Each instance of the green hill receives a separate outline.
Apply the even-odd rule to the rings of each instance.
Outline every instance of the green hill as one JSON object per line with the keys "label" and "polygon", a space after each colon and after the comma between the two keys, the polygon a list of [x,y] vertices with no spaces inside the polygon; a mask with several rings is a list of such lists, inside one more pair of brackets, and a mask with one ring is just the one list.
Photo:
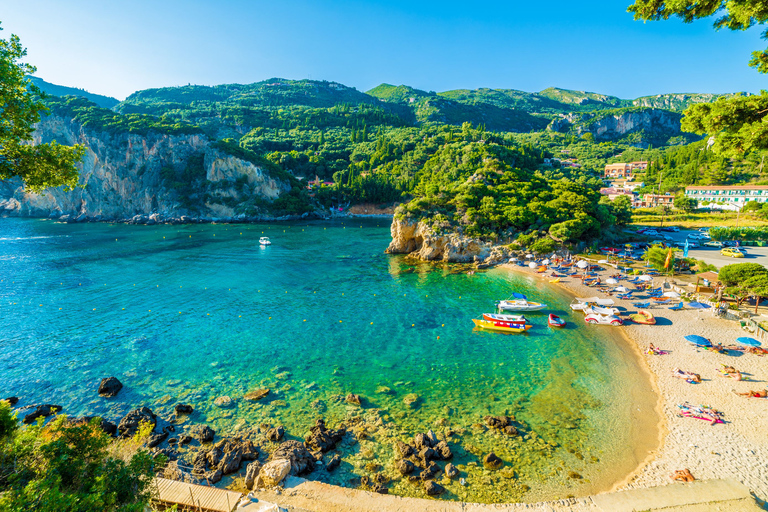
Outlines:
{"label": "green hill", "polygon": [[103,108],[111,109],[116,106],[119,102],[116,98],[90,93],[82,89],[63,86],[50,83],[38,77],[29,76],[30,81],[43,92],[49,95],[62,97],[65,96],[76,96],[84,98]]}

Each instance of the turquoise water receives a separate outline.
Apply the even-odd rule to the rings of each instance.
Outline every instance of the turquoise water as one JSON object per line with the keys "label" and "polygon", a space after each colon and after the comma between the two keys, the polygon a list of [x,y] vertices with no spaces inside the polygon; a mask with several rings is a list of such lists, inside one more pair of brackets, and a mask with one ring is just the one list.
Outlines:
{"label": "turquoise water", "polygon": [[[485,501],[529,500],[579,494],[604,487],[632,469],[633,411],[625,398],[643,380],[633,358],[608,326],[590,327],[568,310],[569,296],[537,278],[498,269],[469,276],[453,267],[414,264],[382,253],[389,241],[389,222],[383,219],[309,224],[140,226],[97,224],[63,224],[39,220],[0,219],[0,396],[19,395],[25,404],[44,402],[62,404],[69,415],[100,414],[114,420],[135,406],[146,405],[167,416],[178,401],[192,402],[196,409],[191,422],[212,424],[219,432],[232,431],[265,422],[285,425],[289,436],[302,438],[317,417],[325,417],[330,425],[356,417],[367,438],[342,450],[345,464],[324,480],[347,486],[354,477],[380,470],[394,478],[392,443],[427,429],[454,431],[450,442],[468,485],[449,484],[446,498]],[[546,314],[528,314],[535,327],[527,334],[511,335],[473,330],[472,318],[492,310],[494,301],[508,297],[515,290],[547,303],[570,323],[566,329],[554,331],[546,325]],[[487,414],[514,414],[528,426],[526,437],[508,438],[478,428]],[[106,401],[95,394],[100,378],[115,374],[126,386],[116,400]],[[505,460],[505,471],[489,472],[475,465],[490,449]],[[268,387],[274,392],[266,402],[252,403],[239,399],[255,387]],[[399,479],[389,486],[392,493],[421,496],[421,488]],[[346,393],[359,393],[365,400],[363,410],[343,403]],[[235,408],[216,408],[212,401],[223,394],[235,399]],[[261,248],[256,241],[267,234],[274,245]],[[409,394],[419,397],[414,405],[403,402]]]}

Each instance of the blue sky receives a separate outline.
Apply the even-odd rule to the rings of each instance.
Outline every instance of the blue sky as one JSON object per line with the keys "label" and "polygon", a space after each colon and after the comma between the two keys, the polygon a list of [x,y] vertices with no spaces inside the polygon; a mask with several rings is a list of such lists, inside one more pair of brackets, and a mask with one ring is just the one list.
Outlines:
{"label": "blue sky", "polygon": [[757,30],[745,32],[714,31],[709,20],[686,25],[677,21],[637,22],[625,11],[631,0],[596,2],[551,1],[533,2],[487,0],[483,2],[432,1],[272,0],[153,0],[112,1],[70,0],[0,0],[0,20],[4,29],[0,37],[17,34],[29,51],[27,60],[38,67],[37,75],[45,80],[123,99],[133,91],[148,88],[191,84],[249,83],[274,77],[323,79],[340,82],[364,91],[384,82],[437,91],[484,87],[537,91],[551,86],[604,93],[626,98],[670,92],[727,92],[768,90],[768,79],[747,66],[751,51],[766,47]]}

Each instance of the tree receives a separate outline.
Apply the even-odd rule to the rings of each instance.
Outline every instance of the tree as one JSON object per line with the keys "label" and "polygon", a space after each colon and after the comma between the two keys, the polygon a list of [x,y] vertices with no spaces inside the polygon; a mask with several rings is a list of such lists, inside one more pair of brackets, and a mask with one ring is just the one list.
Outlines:
{"label": "tree", "polygon": [[762,265],[755,263],[739,263],[735,264],[727,265],[721,268],[718,274],[718,279],[727,287],[736,285],[756,275],[768,273],[768,270]]}
{"label": "tree", "polygon": [[[762,91],[760,95],[748,96],[721,97],[713,103],[692,105],[684,113],[682,128],[686,131],[715,136],[714,151],[725,156],[738,156],[751,150],[768,148],[768,118],[768,92]],[[714,23],[715,29],[746,30],[756,25],[764,25],[768,19],[768,3],[761,0],[728,1],[722,0],[636,0],[628,9],[636,20],[665,20],[671,17],[678,17],[687,23],[719,14]],[[768,49],[753,52],[749,65],[762,73],[768,73]],[[762,38],[768,38],[768,30],[764,30]]]}
{"label": "tree", "polygon": [[657,209],[658,213],[662,216],[661,217],[660,227],[663,227],[663,224],[665,219],[671,212],[672,211],[670,207],[666,205],[660,205]]}
{"label": "tree", "polygon": [[615,224],[621,226],[631,223],[632,209],[631,201],[627,195],[621,195],[613,200],[611,204],[611,212],[615,217]]}
{"label": "tree", "polygon": [[20,176],[29,191],[40,191],[46,188],[63,185],[70,189],[77,184],[78,174],[75,164],[81,159],[85,150],[81,145],[69,146],[60,145],[55,142],[35,145],[29,144],[34,130],[34,124],[38,122],[42,113],[48,111],[41,100],[42,92],[32,84],[26,76],[35,72],[35,67],[19,61],[26,56],[26,50],[21,45],[19,38],[12,34],[9,40],[0,39],[0,181]]}
{"label": "tree", "polygon": [[698,201],[695,199],[686,197],[683,195],[677,195],[674,200],[674,207],[678,209],[689,213],[695,211],[698,206]]}
{"label": "tree", "polygon": [[674,273],[674,249],[668,249],[655,244],[654,246],[649,247],[643,255],[643,259],[647,261],[649,265],[662,272]]}

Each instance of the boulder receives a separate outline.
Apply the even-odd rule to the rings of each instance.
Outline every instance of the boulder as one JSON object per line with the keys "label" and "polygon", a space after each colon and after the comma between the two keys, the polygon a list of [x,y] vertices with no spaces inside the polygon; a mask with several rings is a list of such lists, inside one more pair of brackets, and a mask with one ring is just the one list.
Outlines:
{"label": "boulder", "polygon": [[242,452],[238,449],[234,449],[234,450],[224,453],[216,468],[221,471],[223,475],[231,474],[239,470],[242,460]]}
{"label": "boulder", "polygon": [[41,417],[48,417],[62,410],[64,408],[60,405],[46,404],[38,405],[34,411],[26,415],[23,420],[23,424],[30,424],[34,422]]}
{"label": "boulder", "polygon": [[502,429],[510,425],[515,419],[507,416],[485,416],[484,420],[490,428]]}
{"label": "boulder", "polygon": [[274,442],[280,442],[284,436],[285,431],[283,426],[279,425],[266,431],[266,436],[267,440]]}
{"label": "boulder", "polygon": [[414,470],[415,466],[411,461],[404,459],[399,459],[395,464],[396,468],[400,474],[405,475],[411,474]]}
{"label": "boulder", "polygon": [[292,468],[292,465],[290,461],[286,459],[276,459],[265,464],[261,469],[258,474],[254,484],[258,488],[277,486],[290,472]]}
{"label": "boulder", "polygon": [[415,454],[416,452],[413,447],[408,444],[398,440],[395,447],[397,455],[398,453],[401,458],[406,458]]}
{"label": "boulder", "polygon": [[267,396],[270,392],[270,388],[260,388],[252,391],[246,394],[243,398],[250,401],[257,401],[262,399]]}
{"label": "boulder", "polygon": [[224,395],[226,396],[221,396],[217,397],[214,401],[214,405],[221,408],[228,408],[234,406],[234,402],[231,397]]}
{"label": "boulder", "polygon": [[218,444],[206,453],[206,460],[210,467],[217,468],[224,455],[224,449]]}
{"label": "boulder", "polygon": [[315,426],[311,428],[309,435],[306,438],[305,443],[308,448],[315,450],[319,450],[325,453],[335,448],[337,444],[341,441],[346,431],[342,428],[338,430],[327,429],[323,419],[318,419]]}
{"label": "boulder", "polygon": [[445,467],[444,471],[446,476],[450,479],[452,479],[458,476],[459,475],[459,471],[457,467],[450,463],[445,466]]}
{"label": "boulder", "polygon": [[429,446],[434,447],[437,445],[438,441],[436,434],[430,429],[425,435],[429,441]]}
{"label": "boulder", "polygon": [[440,459],[444,460],[448,460],[452,458],[452,454],[451,450],[446,441],[440,441],[435,445],[434,450],[436,452]]}
{"label": "boulder", "polygon": [[115,377],[109,377],[101,380],[99,385],[98,392],[99,395],[105,397],[113,397],[117,395],[124,385]]}
{"label": "boulder", "polygon": [[221,471],[217,469],[216,470],[210,471],[204,474],[205,478],[209,484],[213,484],[217,483],[221,480],[223,475]]}
{"label": "boulder", "polygon": [[256,461],[249,463],[246,467],[246,473],[244,483],[248,490],[252,490],[255,482],[257,478],[262,467],[260,462]]}
{"label": "boulder", "polygon": [[435,496],[440,494],[444,492],[445,488],[431,480],[427,480],[424,484],[424,488],[427,495],[431,496]]}
{"label": "boulder", "polygon": [[140,423],[145,422],[151,425],[150,432],[154,431],[156,424],[156,416],[148,407],[142,407],[129,412],[126,416],[121,419],[118,425],[118,430],[120,437],[132,437],[136,432],[139,427]]}
{"label": "boulder", "polygon": [[19,398],[14,396],[6,398],[5,397],[4,401],[8,402],[11,407],[13,407],[19,402]]}
{"label": "boulder", "polygon": [[419,475],[420,480],[424,481],[431,479],[441,471],[439,466],[433,462],[427,465],[426,469],[422,470]]}
{"label": "boulder", "polygon": [[176,404],[174,408],[176,414],[178,415],[187,414],[185,415],[192,414],[194,410],[194,409],[192,405],[180,403],[181,404]]}
{"label": "boulder", "polygon": [[214,439],[215,435],[215,431],[208,426],[203,426],[197,430],[197,437],[200,443],[205,443],[210,442]]}
{"label": "boulder", "polygon": [[326,465],[326,470],[330,472],[338,468],[341,462],[341,457],[337,454],[335,454],[328,462]]}
{"label": "boulder", "polygon": [[193,437],[189,435],[183,434],[179,436],[178,441],[179,445],[185,445],[189,443],[193,440]]}
{"label": "boulder", "polygon": [[359,395],[351,393],[346,396],[346,402],[350,404],[358,406],[362,406],[362,399]]}
{"label": "boulder", "polygon": [[246,440],[239,445],[239,449],[242,455],[242,461],[252,461],[257,460],[259,453],[258,449],[250,440]]}
{"label": "boulder", "polygon": [[495,453],[491,452],[483,459],[483,465],[488,469],[495,470],[500,468],[503,466],[503,462]]}
{"label": "boulder", "polygon": [[426,464],[430,462],[439,458],[437,452],[433,448],[427,447],[423,447],[419,452],[419,458]]}
{"label": "boulder", "polygon": [[424,447],[432,447],[430,438],[425,434],[419,433],[414,436],[414,445],[417,450],[421,451]]}
{"label": "boulder", "polygon": [[158,434],[154,434],[150,435],[147,439],[147,445],[149,448],[153,448],[157,446],[161,443],[168,438],[169,433],[164,431]]}
{"label": "boulder", "polygon": [[509,426],[504,427],[503,432],[507,435],[511,436],[515,436],[519,435],[519,433],[516,427],[512,425],[507,425]]}
{"label": "boulder", "polygon": [[301,476],[310,472],[314,469],[315,463],[315,459],[303,444],[297,441],[291,440],[282,443],[271,455],[270,460],[275,461],[282,459],[287,459],[290,463],[290,474],[297,476]]}

